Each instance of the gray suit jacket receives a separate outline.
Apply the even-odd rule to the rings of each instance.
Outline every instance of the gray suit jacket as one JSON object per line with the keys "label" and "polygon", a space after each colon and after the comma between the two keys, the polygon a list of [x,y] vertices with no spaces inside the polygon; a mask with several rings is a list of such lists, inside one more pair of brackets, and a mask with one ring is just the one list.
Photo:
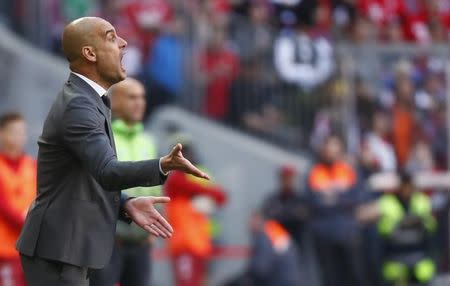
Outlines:
{"label": "gray suit jacket", "polygon": [[54,102],[45,122],[42,134],[38,141],[39,148],[38,157],[38,182],[37,197],[30,208],[16,247],[20,253],[90,268],[101,268],[109,261],[113,246],[116,223],[126,197],[121,196],[121,190],[137,186],[152,186],[162,184],[166,178],[159,172],[159,160],[151,160],[135,162],[117,162],[114,141],[110,125],[110,112],[93,88],[76,75],[71,74],[68,81]]}

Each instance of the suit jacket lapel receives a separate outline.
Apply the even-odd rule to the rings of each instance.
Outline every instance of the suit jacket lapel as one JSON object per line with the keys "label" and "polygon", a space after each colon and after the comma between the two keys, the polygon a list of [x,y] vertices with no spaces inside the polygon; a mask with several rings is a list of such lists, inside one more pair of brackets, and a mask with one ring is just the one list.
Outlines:
{"label": "suit jacket lapel", "polygon": [[[71,73],[68,81],[73,84],[84,90],[84,92],[87,96],[91,97],[95,100],[97,104],[97,108],[101,114],[106,118],[106,124],[105,128],[108,136],[110,140],[111,145],[116,154],[116,150],[115,143],[111,127],[111,110],[105,106],[101,98],[95,90],[86,82],[75,74]],[[106,92],[109,93],[109,91]]]}
{"label": "suit jacket lapel", "polygon": [[[112,146],[115,152],[116,153],[117,153],[116,150],[115,142],[111,126],[111,109],[110,109],[102,102],[102,106],[107,115],[106,119],[107,123],[107,127],[108,133],[110,140]],[[108,89],[107,94],[107,96],[110,97],[110,92]]]}

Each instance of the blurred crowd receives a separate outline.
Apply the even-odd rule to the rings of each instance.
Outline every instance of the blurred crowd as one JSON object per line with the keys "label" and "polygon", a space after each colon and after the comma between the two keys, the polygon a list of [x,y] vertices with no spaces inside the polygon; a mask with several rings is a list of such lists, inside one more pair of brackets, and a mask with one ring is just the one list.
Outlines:
{"label": "blurred crowd", "polygon": [[[394,179],[392,184],[368,184],[361,172],[364,168],[361,164],[350,163],[341,138],[336,135],[329,135],[320,146],[311,167],[304,175],[304,180],[300,186],[296,185],[297,172],[295,168],[289,165],[282,166],[279,171],[279,187],[265,199],[261,207],[251,219],[250,228],[252,235],[252,250],[246,271],[230,281],[228,285],[312,285],[314,280],[307,271],[316,262],[320,279],[319,285],[433,285],[439,272],[448,272],[448,219],[449,197],[431,182],[427,186],[419,185],[415,174],[405,171],[392,173]],[[382,177],[382,182],[390,181],[389,177]]]}
{"label": "blurred crowd", "polygon": [[[160,105],[176,103],[195,112],[294,150],[313,150],[329,133],[340,132],[353,152],[361,152],[367,168],[393,169],[397,167],[420,168],[414,165],[417,156],[428,157],[428,168],[442,168],[446,166],[446,132],[442,132],[445,124],[446,70],[441,57],[419,51],[411,57],[405,57],[400,50],[384,55],[370,49],[373,43],[388,45],[410,44],[427,48],[448,41],[450,20],[450,0],[290,0],[207,0],[178,1],[174,0],[83,0],[61,1],[52,0],[40,3],[39,34],[45,35],[44,46],[55,53],[61,53],[60,37],[63,26],[71,20],[86,15],[100,16],[109,20],[128,43],[124,64],[129,75],[141,79],[148,91],[148,104],[146,114],[150,115]],[[7,4],[13,16],[10,25],[18,31],[26,34],[28,1],[14,1]],[[357,61],[357,71],[349,74],[345,68],[348,64],[337,49],[341,42],[367,51],[361,54],[346,52]],[[378,167],[371,158],[372,148],[383,148],[383,160]],[[376,69],[369,65],[371,61],[386,62],[386,65]],[[394,148],[395,160],[388,145]],[[423,146],[429,142],[433,142],[429,147]]]}

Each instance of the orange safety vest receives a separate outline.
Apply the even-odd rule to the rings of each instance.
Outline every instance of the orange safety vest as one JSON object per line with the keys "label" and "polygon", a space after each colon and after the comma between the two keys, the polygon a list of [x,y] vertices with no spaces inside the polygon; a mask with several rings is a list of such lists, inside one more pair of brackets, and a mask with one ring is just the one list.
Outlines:
{"label": "orange safety vest", "polygon": [[[1,197],[5,199],[14,212],[25,215],[36,194],[37,184],[37,169],[35,160],[28,156],[22,156],[18,170],[12,170],[6,161],[0,156],[0,187]],[[11,258],[18,257],[18,254],[15,248],[15,244],[19,234],[20,230],[11,226],[5,218],[0,216],[0,258]]]}
{"label": "orange safety vest", "polygon": [[271,242],[272,246],[276,253],[282,253],[288,250],[290,243],[290,236],[289,234],[281,224],[274,220],[269,220],[264,223],[264,232],[267,236]]}
{"label": "orange safety vest", "polygon": [[318,164],[313,167],[310,173],[309,180],[309,185],[313,191],[317,191],[319,192],[330,187],[334,184],[338,184],[344,188],[349,188],[353,186],[356,182],[356,174],[351,166],[344,162],[336,162],[330,166],[323,164]]}

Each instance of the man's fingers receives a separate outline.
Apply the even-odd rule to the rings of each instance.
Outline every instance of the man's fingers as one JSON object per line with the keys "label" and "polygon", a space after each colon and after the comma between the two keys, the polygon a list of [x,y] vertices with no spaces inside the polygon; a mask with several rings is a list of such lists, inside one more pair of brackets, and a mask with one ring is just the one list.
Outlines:
{"label": "man's fingers", "polygon": [[170,202],[170,197],[169,197],[163,196],[165,197],[154,197],[153,199],[153,203],[166,203]]}
{"label": "man's fingers", "polygon": [[159,215],[157,219],[157,220],[168,232],[172,234],[174,231],[172,227],[168,221],[161,215]]}
{"label": "man's fingers", "polygon": [[144,225],[143,228],[148,232],[157,237],[161,236],[159,234],[159,233],[154,230],[148,225]]}
{"label": "man's fingers", "polygon": [[153,224],[155,225],[161,230],[163,231],[166,237],[167,238],[172,236],[172,232],[164,227],[162,224],[157,221]]}
{"label": "man's fingers", "polygon": [[155,223],[154,223],[150,225],[151,228],[158,233],[161,237],[166,238],[169,236],[167,235],[166,235],[164,231],[158,227]]}
{"label": "man's fingers", "polygon": [[210,180],[210,177],[205,173],[201,171],[197,168],[191,164],[190,164],[189,168],[190,167],[189,171],[192,175],[208,180]]}
{"label": "man's fingers", "polygon": [[173,148],[171,153],[174,155],[181,151],[182,149],[182,145],[179,143],[177,143]]}

